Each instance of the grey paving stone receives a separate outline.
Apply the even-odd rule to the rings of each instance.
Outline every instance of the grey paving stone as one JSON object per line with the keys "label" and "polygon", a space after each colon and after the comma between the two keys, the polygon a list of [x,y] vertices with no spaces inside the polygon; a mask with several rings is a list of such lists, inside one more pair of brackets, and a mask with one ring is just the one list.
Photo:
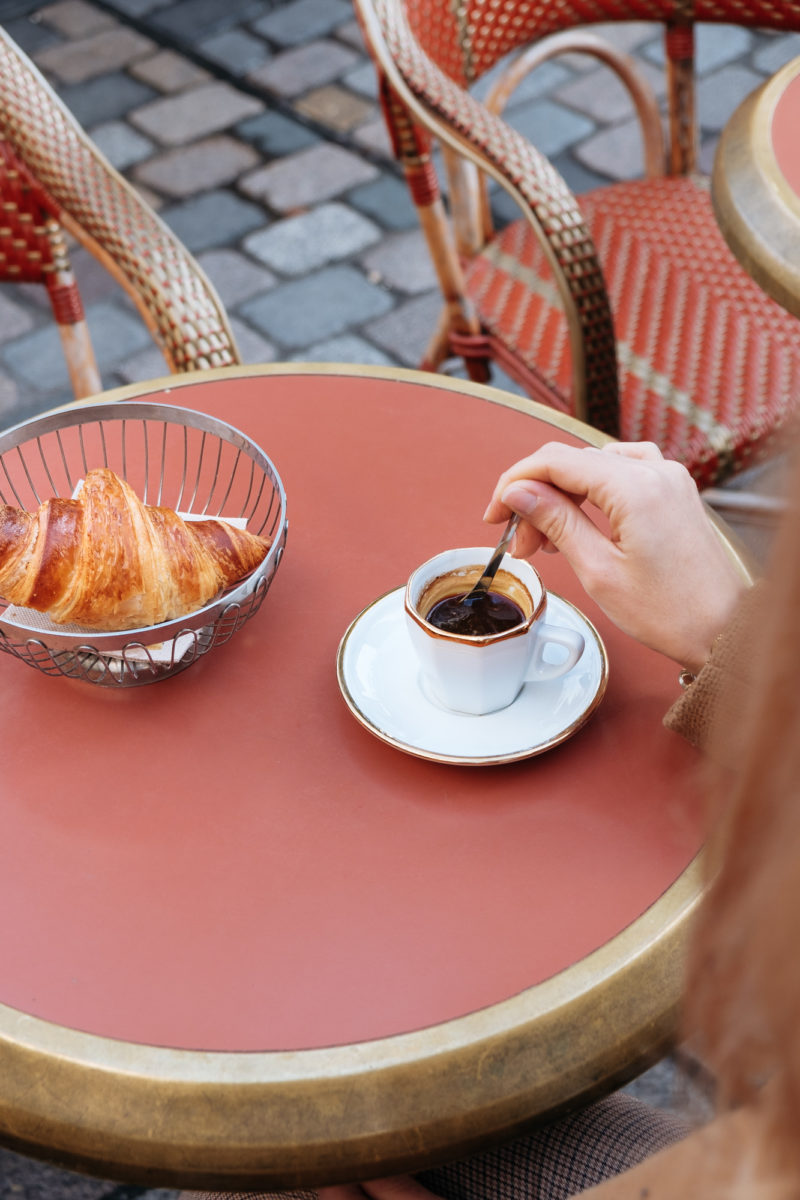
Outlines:
{"label": "grey paving stone", "polygon": [[410,295],[428,292],[437,285],[437,276],[421,229],[407,232],[393,234],[383,239],[381,243],[362,257],[362,263],[371,279],[382,282],[391,288]]}
{"label": "grey paving stone", "polygon": [[263,13],[263,4],[258,0],[187,0],[163,5],[163,12],[157,9],[152,16],[153,29],[166,31],[179,40],[186,37],[189,30],[193,40],[200,40],[244,22],[258,19]]}
{"label": "grey paving stone", "polygon": [[52,46],[59,44],[60,39],[56,32],[39,21],[34,20],[27,16],[23,16],[15,19],[3,21],[3,27],[15,43],[27,54],[32,57],[37,53]]}
{"label": "grey paving stone", "polygon": [[252,24],[255,31],[281,46],[293,46],[326,34],[352,16],[352,9],[347,0],[292,0]]}
{"label": "grey paving stone", "polygon": [[697,163],[699,172],[704,175],[710,176],[713,166],[715,156],[719,141],[719,134],[713,134],[702,138],[698,151]]}
{"label": "grey paving stone", "polygon": [[7,284],[0,292],[0,343],[7,343],[31,331],[35,324],[35,320],[29,312],[11,297],[17,289]]}
{"label": "grey paving stone", "polygon": [[418,223],[417,215],[407,186],[403,180],[383,172],[377,179],[348,192],[348,202],[376,220],[388,229],[399,230],[416,227]]}
{"label": "grey paving stone", "polygon": [[[557,88],[573,77],[569,69],[557,60],[548,60],[525,76],[509,100],[508,108],[512,109],[518,105],[539,97]],[[491,88],[502,75],[507,63],[503,60],[476,83],[472,91],[475,96],[483,102]]]}
{"label": "grey paving stone", "polygon": [[[77,246],[71,254],[72,263],[85,309],[99,302],[116,301],[128,306],[132,304],[124,291],[107,269],[87,249]],[[43,288],[39,290],[42,296],[42,305],[50,316],[50,305]]]}
{"label": "grey paving stone", "polygon": [[766,75],[771,75],[793,58],[800,55],[800,34],[788,34],[777,38],[771,39],[756,49],[753,55],[753,63],[755,67]]}
{"label": "grey paving stone", "polygon": [[584,141],[574,148],[574,154],[582,164],[597,174],[616,180],[636,178],[643,174],[644,162],[639,131],[638,120],[634,119],[609,128]]}
{"label": "grey paving stone", "polygon": [[272,362],[277,359],[276,347],[250,325],[234,317],[231,321],[231,326],[239,351],[242,361],[247,364]]}
{"label": "grey paving stone", "polygon": [[390,161],[394,159],[390,138],[384,120],[379,115],[374,120],[370,121],[359,127],[353,132],[353,141],[360,147],[375,155],[380,156]]}
{"label": "grey paving stone", "polygon": [[188,197],[235,181],[242,172],[253,168],[260,157],[251,147],[227,135],[217,135],[151,157],[135,170],[135,178],[170,197],[177,198]]}
{"label": "grey paving stone", "polygon": [[0,1197],[4,1200],[42,1200],[55,1196],[68,1200],[101,1200],[111,1189],[109,1182],[90,1179],[76,1173],[60,1170],[43,1163],[39,1163],[10,1151],[0,1150]]}
{"label": "grey paving stone", "polygon": [[394,360],[361,337],[350,333],[342,336],[321,341],[291,355],[290,361],[325,363],[350,363],[370,365],[397,365]]}
{"label": "grey paving stone", "polygon": [[711,1095],[711,1081],[688,1060],[683,1061],[680,1052],[675,1055],[668,1055],[654,1066],[627,1085],[621,1090],[660,1109],[672,1112],[698,1124],[707,1121],[713,1114],[713,1105]]}
{"label": "grey paving stone", "polygon": [[237,124],[234,130],[237,135],[251,142],[267,157],[285,157],[309,146],[319,144],[321,138],[304,125],[274,110],[267,110],[261,114]]}
{"label": "grey paving stone", "polygon": [[[18,383],[0,370],[0,427],[4,430],[18,423],[21,419],[20,391]],[[0,1157],[0,1197],[2,1197],[2,1189],[3,1185],[2,1178],[3,1165],[2,1157]]]}
{"label": "grey paving stone", "polygon": [[572,192],[577,196],[598,187],[608,185],[608,179],[583,165],[574,156],[570,148],[560,155],[553,156],[551,161],[562,176]]}
{"label": "grey paving stone", "polygon": [[339,25],[335,31],[337,37],[358,51],[365,52],[365,46],[363,37],[359,23],[356,18],[352,18]]}
{"label": "grey paving stone", "polygon": [[398,306],[386,315],[368,323],[362,331],[403,365],[417,367],[422,359],[430,337],[440,316],[443,305],[441,294],[436,291],[424,296],[417,297]]}
{"label": "grey paving stone", "polygon": [[[557,90],[556,95],[559,102],[585,114],[592,120],[610,123],[625,119],[635,110],[630,94],[617,75],[609,69],[600,68],[583,75]],[[641,73],[650,84],[658,98],[664,95],[666,86],[664,72],[649,63],[640,63]]]}
{"label": "grey paving stone", "polygon": [[226,190],[216,190],[163,209],[160,214],[188,249],[195,253],[215,247],[225,246],[245,236],[264,223],[265,215],[261,209]]}
{"label": "grey paving stone", "polygon": [[333,144],[320,143],[245,175],[239,182],[242,191],[248,196],[264,200],[278,212],[288,212],[330,199],[377,176],[379,170],[351,152]]}
{"label": "grey paving stone", "polygon": [[335,133],[345,134],[357,126],[362,125],[375,114],[376,106],[337,83],[332,83],[310,91],[295,101],[294,110]]}
{"label": "grey paving stone", "polygon": [[115,364],[114,373],[121,384],[138,383],[166,376],[170,373],[168,365],[163,355],[157,346],[152,343],[141,351]]}
{"label": "grey paving stone", "polygon": [[[43,391],[53,390],[61,386],[68,375],[57,333],[53,325],[35,331],[5,348],[2,353],[3,360],[16,378]],[[101,304],[86,307],[86,317],[101,374],[112,369],[115,364],[151,342],[151,337],[139,318],[110,303]]]}
{"label": "grey paving stone", "polygon": [[177,95],[160,98],[130,112],[130,120],[138,129],[162,144],[176,146],[227,128],[248,117],[263,111],[263,103],[251,96],[241,93],[225,82],[213,81]]}
{"label": "grey paving stone", "polygon": [[165,49],[143,60],[138,61],[129,67],[130,73],[136,78],[150,85],[162,93],[171,93],[182,91],[207,81],[210,77],[208,72],[171,50]]}
{"label": "grey paving stone", "polygon": [[242,29],[235,28],[208,38],[199,44],[199,51],[206,58],[224,67],[236,76],[243,76],[257,69],[271,56],[271,52],[264,40],[249,33]]}
{"label": "grey paving stone", "polygon": [[126,72],[115,72],[92,80],[84,84],[60,88],[59,95],[76,120],[86,128],[96,123],[98,119],[111,120],[126,116],[129,111],[153,99],[157,94],[153,89],[133,79]]}
{"label": "grey paving stone", "polygon": [[354,51],[334,41],[321,39],[280,53],[262,67],[251,73],[249,79],[282,97],[293,98],[312,88],[328,83],[341,76],[356,64],[358,58]]}
{"label": "grey paving stone", "polygon": [[87,38],[42,50],[35,57],[38,66],[65,83],[75,84],[119,69],[152,52],[155,43],[131,29],[118,28],[100,32]]}
{"label": "grey paving stone", "polygon": [[213,285],[226,309],[231,309],[243,301],[272,288],[277,282],[275,276],[263,266],[254,263],[238,250],[226,248],[206,251],[198,256],[198,261]]}
{"label": "grey paving stone", "polygon": [[527,105],[515,107],[506,114],[509,123],[547,156],[552,156],[561,152],[569,145],[590,135],[597,128],[590,119],[544,97]]}
{"label": "grey paving stone", "polygon": [[106,121],[98,126],[90,127],[89,132],[97,147],[117,170],[123,171],[146,158],[151,154],[155,147],[151,140],[138,133],[122,120]]}
{"label": "grey paving stone", "polygon": [[59,0],[59,2],[46,5],[40,8],[37,15],[44,23],[56,29],[64,36],[70,38],[80,38],[103,29],[113,28],[117,24],[113,17],[83,0]]}
{"label": "grey paving stone", "polygon": [[270,292],[241,306],[241,314],[274,341],[292,348],[305,346],[341,333],[346,329],[375,317],[391,308],[393,301],[387,292],[370,284],[359,272],[348,266],[333,266],[277,287]]}
{"label": "grey paving stone", "polygon": [[636,21],[619,21],[615,22],[602,22],[592,26],[592,32],[609,42],[619,49],[627,53],[631,53],[645,45],[655,37],[663,36],[661,25],[656,22]]}
{"label": "grey paving stone", "polygon": [[283,275],[294,276],[305,274],[363,250],[380,239],[381,231],[374,223],[347,206],[336,202],[322,205],[307,213],[279,221],[245,239],[243,248],[252,256]]}
{"label": "grey paving stone", "polygon": [[110,5],[119,12],[132,17],[144,17],[170,4],[173,0],[106,0]]}
{"label": "grey paving stone", "polygon": [[749,93],[763,81],[759,75],[746,67],[739,65],[729,65],[700,80],[696,90],[698,122],[704,130],[721,131],[736,107]]}
{"label": "grey paving stone", "polygon": [[343,75],[342,80],[348,87],[360,95],[371,100],[376,100],[378,96],[378,85],[376,72],[372,63],[368,61]]}

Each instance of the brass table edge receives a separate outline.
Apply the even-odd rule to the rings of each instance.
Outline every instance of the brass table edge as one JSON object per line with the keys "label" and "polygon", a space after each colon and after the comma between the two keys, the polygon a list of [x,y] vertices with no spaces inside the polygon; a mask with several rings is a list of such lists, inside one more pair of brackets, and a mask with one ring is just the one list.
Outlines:
{"label": "brass table edge", "polygon": [[[61,1027],[0,1005],[0,1059],[5,1092],[0,1107],[0,1140],[10,1146],[105,1177],[182,1186],[308,1186],[406,1170],[472,1151],[620,1084],[661,1055],[674,1035],[682,986],[684,948],[691,916],[702,894],[702,864],[696,858],[654,905],[610,941],[564,971],[507,1000],[436,1026],[369,1042],[297,1051],[239,1053],[179,1050],[127,1043]],[[158,1129],[169,1122],[170,1138],[161,1140]]]}
{"label": "brass table edge", "polygon": [[800,72],[800,57],[788,63],[742,102],[727,123],[720,138],[713,165],[711,195],[717,220],[729,246],[742,265],[769,295],[794,315],[800,316],[800,269],[796,249],[800,233],[800,199],[786,181],[776,158],[771,137],[771,125],[778,100],[789,82]]}

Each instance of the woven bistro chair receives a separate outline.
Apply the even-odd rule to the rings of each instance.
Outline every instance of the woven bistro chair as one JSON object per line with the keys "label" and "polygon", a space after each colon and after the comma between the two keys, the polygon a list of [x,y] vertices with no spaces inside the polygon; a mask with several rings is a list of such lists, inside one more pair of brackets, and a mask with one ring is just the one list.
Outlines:
{"label": "woven bistro chair", "polygon": [[[716,226],[706,182],[697,177],[693,58],[695,21],[734,23],[783,30],[800,30],[800,0],[509,0],[354,0],[369,49],[377,66],[383,112],[434,261],[446,304],[421,366],[436,371],[447,358],[462,355],[472,379],[487,380],[490,361],[499,365],[533,396],[626,440],[653,440],[666,455],[684,462],[701,486],[712,485],[764,455],[770,435],[790,421],[800,395],[800,324],[764,294],[732,257]],[[596,188],[576,199],[548,160],[501,116],[512,92],[533,68],[560,53],[577,51],[594,56],[615,71],[630,95],[643,131],[645,178]],[[669,146],[654,94],[630,58],[598,38],[590,23],[628,20],[661,22],[665,32]],[[497,180],[516,201],[522,215],[499,231],[491,226],[486,177]],[[439,142],[449,185],[449,213],[445,209],[431,155],[431,134]],[[503,59],[503,69],[482,102],[469,88]]]}
{"label": "woven bistro chair", "polygon": [[0,30],[0,282],[36,282],[46,286],[61,338],[73,391],[77,399],[103,390],[68,250],[66,233],[87,249],[129,294],[161,350],[171,373],[229,365],[240,361],[235,341],[222,305],[206,275],[177,238],[99,152],[26,55]]}

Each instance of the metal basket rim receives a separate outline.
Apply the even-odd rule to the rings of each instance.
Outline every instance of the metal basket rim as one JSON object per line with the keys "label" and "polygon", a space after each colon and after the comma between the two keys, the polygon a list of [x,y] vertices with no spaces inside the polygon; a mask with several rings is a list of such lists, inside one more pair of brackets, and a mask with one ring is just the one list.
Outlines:
{"label": "metal basket rim", "polygon": [[89,422],[136,420],[155,420],[198,429],[216,435],[249,455],[268,475],[277,494],[279,506],[272,543],[263,561],[237,585],[195,611],[180,618],[158,624],[121,630],[72,632],[46,631],[14,621],[6,621],[0,611],[0,630],[16,645],[40,643],[52,650],[90,650],[102,657],[104,651],[119,651],[131,644],[150,645],[175,639],[183,632],[191,632],[214,623],[230,606],[246,598],[257,589],[260,579],[275,570],[282,554],[288,522],[286,492],[276,465],[258,443],[236,427],[218,417],[176,405],[131,400],[127,401],[89,403],[57,409],[21,422],[0,434],[0,456],[38,437]]}

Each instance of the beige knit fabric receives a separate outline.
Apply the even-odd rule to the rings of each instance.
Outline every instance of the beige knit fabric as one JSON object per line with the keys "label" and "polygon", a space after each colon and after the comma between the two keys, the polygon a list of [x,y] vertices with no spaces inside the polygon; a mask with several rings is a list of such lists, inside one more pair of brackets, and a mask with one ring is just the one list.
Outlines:
{"label": "beige knit fabric", "polygon": [[720,727],[731,729],[739,725],[746,711],[749,700],[753,668],[757,653],[756,625],[759,612],[764,609],[766,585],[762,582],[749,589],[729,624],[716,639],[707,663],[666,714],[663,723],[702,750],[719,749],[719,739],[713,736]]}

